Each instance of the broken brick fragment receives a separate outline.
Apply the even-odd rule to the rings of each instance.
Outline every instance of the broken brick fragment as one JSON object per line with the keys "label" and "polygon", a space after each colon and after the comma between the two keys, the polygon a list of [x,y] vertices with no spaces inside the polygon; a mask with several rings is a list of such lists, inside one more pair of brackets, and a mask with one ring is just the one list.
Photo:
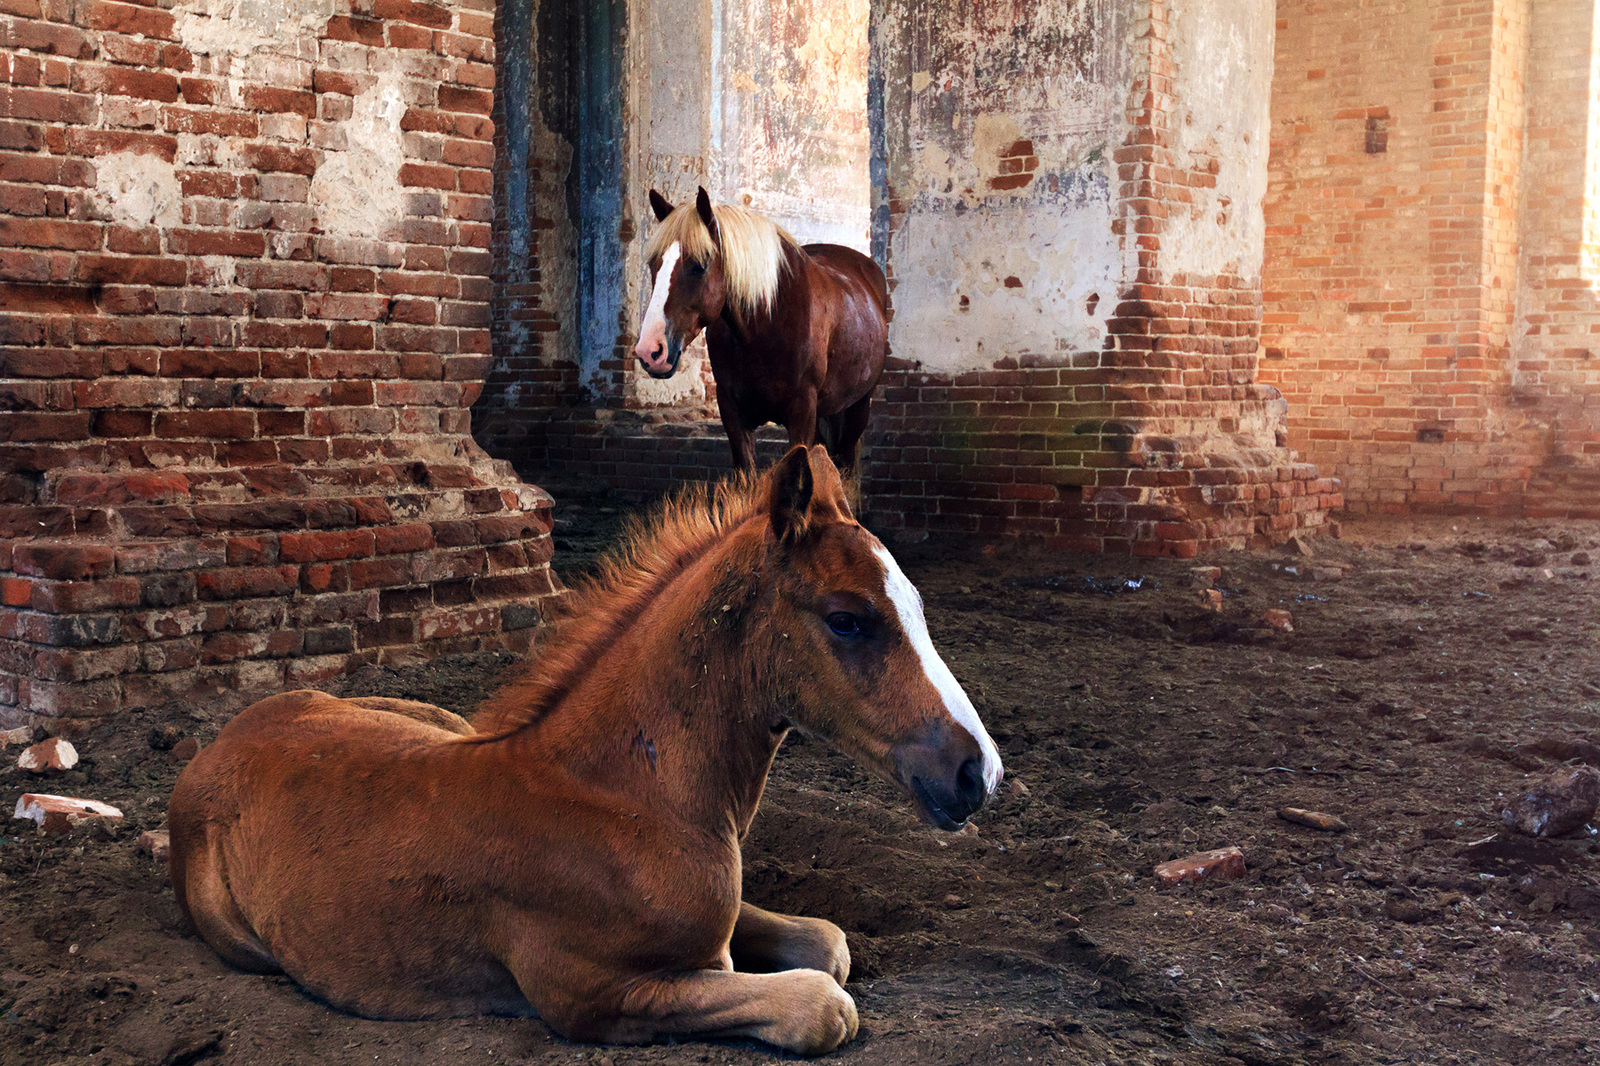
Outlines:
{"label": "broken brick fragment", "polygon": [[1232,846],[1194,854],[1158,864],[1153,872],[1164,883],[1169,885],[1206,880],[1235,880],[1245,875],[1245,865],[1243,855],[1239,848]]}
{"label": "broken brick fragment", "polygon": [[51,737],[26,749],[19,755],[17,764],[20,769],[39,774],[69,770],[78,763],[79,757],[75,747],[68,741],[59,737]]}
{"label": "broken brick fragment", "polygon": [[66,834],[76,826],[92,820],[117,821],[123,817],[121,810],[108,804],[93,800],[47,794],[24,794],[18,799],[13,818],[35,821],[43,833]]}

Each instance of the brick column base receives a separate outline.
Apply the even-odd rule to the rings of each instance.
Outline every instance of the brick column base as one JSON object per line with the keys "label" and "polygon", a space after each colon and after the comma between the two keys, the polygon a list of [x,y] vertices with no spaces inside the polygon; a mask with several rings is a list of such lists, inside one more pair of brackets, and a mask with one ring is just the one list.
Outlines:
{"label": "brick column base", "polygon": [[304,472],[283,468],[61,476],[54,487],[56,504],[0,507],[4,537],[42,528],[46,535],[0,541],[0,725],[42,723],[69,735],[125,710],[203,701],[208,708],[230,712],[282,689],[310,685],[368,663],[393,663],[490,648],[525,651],[548,599],[560,591],[550,572],[550,498],[462,438],[453,457]]}

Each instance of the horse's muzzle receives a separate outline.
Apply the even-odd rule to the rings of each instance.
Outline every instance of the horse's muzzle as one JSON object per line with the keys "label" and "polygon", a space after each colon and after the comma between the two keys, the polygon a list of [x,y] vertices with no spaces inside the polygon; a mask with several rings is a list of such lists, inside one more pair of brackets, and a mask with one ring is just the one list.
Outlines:
{"label": "horse's muzzle", "polygon": [[965,729],[941,726],[928,729],[926,738],[896,746],[891,752],[897,780],[917,804],[920,816],[929,823],[945,830],[957,830],[989,799],[983,776],[983,752],[976,741]]}
{"label": "horse's muzzle", "polygon": [[671,377],[677,372],[683,349],[683,344],[675,338],[669,335],[663,344],[659,344],[648,353],[643,353],[636,348],[635,353],[647,374],[656,379],[666,379]]}

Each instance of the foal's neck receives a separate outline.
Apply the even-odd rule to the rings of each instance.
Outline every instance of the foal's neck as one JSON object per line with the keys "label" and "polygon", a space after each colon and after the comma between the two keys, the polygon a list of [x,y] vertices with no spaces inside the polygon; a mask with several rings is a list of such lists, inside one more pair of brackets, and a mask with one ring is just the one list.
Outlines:
{"label": "foal's neck", "polygon": [[782,734],[767,667],[773,661],[772,634],[762,615],[760,576],[764,518],[747,523],[669,582],[599,657],[583,681],[539,723],[536,744],[569,772],[624,801],[668,811],[709,831],[742,834],[752,818]]}

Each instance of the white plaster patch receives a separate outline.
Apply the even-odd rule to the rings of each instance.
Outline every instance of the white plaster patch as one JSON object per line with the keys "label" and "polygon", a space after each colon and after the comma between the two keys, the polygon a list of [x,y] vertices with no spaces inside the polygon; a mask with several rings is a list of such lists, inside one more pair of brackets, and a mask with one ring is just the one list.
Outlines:
{"label": "white plaster patch", "polygon": [[972,735],[979,745],[983,755],[983,778],[986,790],[992,795],[1003,776],[1003,765],[996,746],[964,691],[934,647],[927,629],[920,595],[887,549],[880,545],[873,550],[885,569],[885,590],[898,615],[901,626],[918,655],[926,676],[940,694],[952,718]]}
{"label": "white plaster patch", "polygon": [[310,200],[325,233],[381,239],[403,218],[404,194],[398,175],[404,158],[401,124],[406,109],[398,73],[381,74],[375,84],[354,97],[352,117],[339,124],[349,149],[327,153],[311,179]]}
{"label": "white plaster patch", "polygon": [[[1120,270],[1120,252],[1112,228],[1108,185],[1086,183],[1081,201],[1019,210],[1003,200],[987,200],[961,214],[934,203],[916,203],[894,237],[891,259],[896,268],[895,315],[889,329],[892,351],[918,360],[929,370],[954,373],[991,367],[997,358],[1029,353],[1055,355],[1062,351],[1093,351],[1103,346],[1106,314],[1115,306],[1115,282]],[[1099,294],[1091,313],[1089,296]]]}
{"label": "white plaster patch", "polygon": [[157,156],[123,151],[100,157],[96,162],[96,193],[103,210],[115,221],[135,225],[154,225],[165,228],[181,224],[182,191],[174,165]]}
{"label": "white plaster patch", "polygon": [[1264,250],[1265,223],[1262,204],[1267,190],[1274,21],[1274,5],[1258,0],[1251,3],[1218,3],[1174,8],[1172,38],[1177,69],[1175,95],[1184,105],[1183,119],[1172,123],[1173,150],[1177,158],[1195,169],[1215,165],[1215,187],[1190,189],[1193,198],[1186,211],[1173,207],[1162,236],[1162,268],[1170,274],[1234,272],[1250,280],[1259,277]]}
{"label": "white plaster patch", "polygon": [[283,49],[285,44],[320,37],[335,9],[335,0],[186,0],[174,9],[175,31],[179,40],[189,51],[199,54],[244,56],[263,49]]}

